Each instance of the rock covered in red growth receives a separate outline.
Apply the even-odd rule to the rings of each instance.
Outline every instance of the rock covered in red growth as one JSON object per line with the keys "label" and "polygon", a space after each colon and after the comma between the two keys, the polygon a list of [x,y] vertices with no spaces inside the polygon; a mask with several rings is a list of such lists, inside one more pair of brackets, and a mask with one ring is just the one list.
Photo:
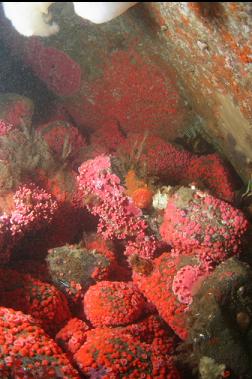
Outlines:
{"label": "rock covered in red growth", "polygon": [[170,184],[177,184],[183,179],[190,165],[192,154],[173,145],[158,136],[136,133],[131,133],[127,138],[123,145],[118,147],[117,156],[122,159],[127,159],[126,157],[131,160],[131,164],[137,168],[141,177],[145,173],[146,177],[156,176],[167,179]]}
{"label": "rock covered in red growth", "polygon": [[174,247],[178,252],[182,248],[184,254],[186,250],[188,255],[197,255],[203,261],[209,261],[215,265],[228,257],[239,253],[241,247],[242,239],[248,227],[248,222],[242,212],[229,204],[208,194],[196,189],[180,187],[168,200],[163,222],[160,228],[160,232],[163,239]]}
{"label": "rock covered in red growth", "polygon": [[131,334],[135,337],[146,343],[151,344],[155,341],[155,339],[161,338],[169,339],[172,346],[174,343],[174,334],[164,321],[156,314],[151,314],[142,320],[138,322],[125,326],[121,327],[121,329],[126,331]]}
{"label": "rock covered in red growth", "polygon": [[146,222],[141,218],[142,214],[141,210],[135,206],[130,198],[126,196],[124,188],[121,186],[119,177],[112,172],[110,157],[103,155],[99,155],[95,159],[84,162],[79,169],[79,175],[77,179],[79,190],[78,196],[81,202],[85,204],[92,214],[99,217],[98,232],[106,239],[111,239],[116,238],[124,240],[131,239],[125,251],[126,255],[136,253],[146,258],[153,258],[156,248],[156,242],[155,238],[147,233],[148,226]]}
{"label": "rock covered in red growth", "polygon": [[41,41],[35,37],[28,39],[25,43],[24,60],[26,64],[30,66],[33,71],[40,79],[46,83],[47,87],[57,95],[62,96],[71,96],[79,90],[81,82],[81,69],[78,63],[73,60],[69,55],[58,49],[44,46]]}
{"label": "rock covered in red growth", "polygon": [[[22,125],[30,126],[33,113],[33,104],[31,100],[23,96],[18,95],[11,93],[6,93],[4,94],[0,94],[0,119],[4,120],[5,123],[12,125],[13,128],[18,128],[24,126]],[[0,134],[1,137],[1,131]]]}
{"label": "rock covered in red growth", "polygon": [[187,305],[180,302],[172,290],[173,284],[173,280],[177,273],[179,264],[180,263],[173,259],[170,253],[164,253],[153,261],[154,268],[151,274],[147,276],[141,275],[135,272],[133,274],[133,281],[148,300],[154,304],[158,310],[159,314],[181,339],[186,339],[188,334],[186,320],[186,315]]}
{"label": "rock covered in red growth", "polygon": [[87,340],[74,356],[74,358],[82,372],[89,377],[101,377],[104,379],[116,379],[120,377],[127,378],[144,378],[148,379],[155,378],[163,379],[167,378],[172,379],[179,379],[181,376],[171,361],[166,363],[163,367],[158,368],[155,351],[153,354],[151,345],[147,344],[132,336],[131,334],[117,328],[113,329],[105,328],[97,328],[86,333]]}
{"label": "rock covered in red growth", "polygon": [[177,371],[174,366],[174,362],[173,355],[175,354],[176,342],[176,338],[174,334],[168,326],[165,323],[158,315],[154,314],[149,316],[140,322],[123,327],[122,328],[125,332],[129,333],[134,337],[138,339],[142,342],[149,344],[151,346],[153,371],[152,372],[153,375],[159,375],[166,368],[166,373],[170,373],[169,379],[171,377],[177,378],[176,374],[178,375]]}
{"label": "rock covered in red growth", "polygon": [[11,231],[13,236],[22,235],[28,231],[40,230],[43,226],[50,224],[54,216],[58,209],[58,204],[51,194],[48,193],[43,189],[37,186],[33,183],[22,185],[18,188],[13,197],[15,206],[15,208],[11,215],[10,221],[11,223]]}
{"label": "rock covered in red growth", "polygon": [[82,82],[82,88],[84,95],[77,104],[77,101],[68,104],[68,109],[77,123],[86,125],[90,128],[95,130],[101,127],[105,122],[117,120],[126,132],[135,132],[145,130],[151,130],[157,132],[164,132],[171,137],[175,135],[183,117],[182,104],[174,78],[174,70],[171,76],[171,70],[166,64],[166,72],[157,65],[152,62],[148,62],[146,55],[142,56],[132,49],[122,50],[113,51],[108,57],[102,68],[102,75],[95,80]]}
{"label": "rock covered in red growth", "polygon": [[90,285],[95,283],[95,281],[100,280],[108,279],[115,263],[115,257],[112,252],[108,254],[100,249],[90,248],[90,249],[82,247],[78,245],[67,245],[49,250],[49,254],[47,256],[48,267],[53,283],[63,291],[72,304],[78,304],[83,297],[84,293]]}
{"label": "rock covered in red growth", "polygon": [[93,326],[114,326],[125,325],[136,321],[143,313],[145,305],[145,301],[142,295],[131,283],[103,281],[89,288],[84,297],[84,311],[87,317],[91,322]]}
{"label": "rock covered in red growth", "polygon": [[213,195],[222,199],[229,202],[233,202],[235,198],[234,184],[234,180],[232,177],[230,172],[221,159],[217,154],[210,154],[206,155],[192,158],[188,170],[188,180],[195,183],[199,187],[204,189],[208,189]]}
{"label": "rock covered in red growth", "polygon": [[41,328],[37,326],[36,322],[31,316],[23,314],[22,312],[11,309],[0,307],[0,377],[4,379],[9,377],[16,378],[34,378],[43,379],[45,378],[80,379],[78,373],[71,365],[66,356],[52,339],[46,335]]}
{"label": "rock covered in red growth", "polygon": [[82,149],[86,146],[86,142],[84,138],[80,133],[78,129],[69,123],[63,120],[59,121],[50,122],[46,124],[39,126],[37,130],[41,133],[43,137],[57,158],[63,160],[67,160],[73,163],[78,157],[78,155]]}
{"label": "rock covered in red growth", "polygon": [[53,335],[58,331],[71,316],[65,296],[49,283],[45,283],[38,280],[27,274],[21,274],[16,271],[8,269],[0,269],[0,303],[7,307],[22,311],[33,316],[39,324],[45,331]]}
{"label": "rock covered in red growth", "polygon": [[55,338],[56,341],[63,350],[69,354],[73,355],[74,354],[79,350],[86,340],[86,333],[89,329],[88,325],[87,325],[84,321],[77,318],[72,318],[57,334]]}

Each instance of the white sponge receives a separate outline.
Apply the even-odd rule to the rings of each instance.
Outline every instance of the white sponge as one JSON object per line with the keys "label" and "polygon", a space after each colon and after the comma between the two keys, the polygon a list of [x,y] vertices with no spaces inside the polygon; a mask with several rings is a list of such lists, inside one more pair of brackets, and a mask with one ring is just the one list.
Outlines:
{"label": "white sponge", "polygon": [[75,13],[81,17],[90,21],[98,24],[107,22],[113,19],[122,14],[129,8],[136,4],[138,2],[74,2]]}
{"label": "white sponge", "polygon": [[[59,31],[59,26],[55,23],[49,23],[51,20],[51,15],[48,9],[53,2],[2,2],[5,16],[10,20],[17,31],[27,37],[35,35],[45,37],[49,36]],[[74,8],[77,15],[90,21],[98,24],[107,22],[120,15],[138,2],[73,2]]]}
{"label": "white sponge", "polygon": [[15,29],[20,33],[28,37],[33,35],[42,36],[46,37],[58,32],[59,28],[56,23],[49,24],[48,21],[50,21],[50,14],[48,11],[48,9],[53,2],[3,2],[3,6],[4,12],[7,18],[10,19]]}

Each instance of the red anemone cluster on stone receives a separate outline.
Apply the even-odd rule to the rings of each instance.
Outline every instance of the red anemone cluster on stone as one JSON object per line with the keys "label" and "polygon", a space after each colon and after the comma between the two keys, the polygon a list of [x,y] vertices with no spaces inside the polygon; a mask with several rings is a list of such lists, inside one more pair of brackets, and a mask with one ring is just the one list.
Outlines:
{"label": "red anemone cluster on stone", "polygon": [[53,335],[58,331],[71,316],[65,296],[52,285],[48,283],[39,281],[28,274],[21,274],[14,270],[6,269],[0,269],[0,302],[3,306],[24,312],[33,316],[34,318],[45,331]]}
{"label": "red anemone cluster on stone", "polygon": [[89,377],[101,377],[105,379],[115,379],[119,377],[130,378],[144,378],[149,379],[160,378],[179,379],[181,377],[174,365],[172,358],[170,360],[158,359],[156,355],[152,350],[150,345],[132,336],[131,334],[117,328],[97,328],[86,332],[86,341],[79,350],[75,353],[74,358],[82,372]]}
{"label": "red anemone cluster on stone", "polygon": [[160,228],[160,232],[164,240],[170,244],[179,251],[179,249],[187,250],[189,255],[193,254],[200,257],[201,261],[210,261],[215,265],[225,259],[240,252],[242,239],[248,228],[248,222],[242,212],[234,207],[230,204],[199,190],[183,187],[182,187],[169,198],[165,213],[163,222]]}
{"label": "red anemone cluster on stone", "polygon": [[87,317],[95,327],[102,326],[113,326],[126,325],[135,322],[144,313],[145,301],[141,293],[134,287],[132,283],[116,282],[102,281],[89,288],[84,297],[84,311]]}
{"label": "red anemone cluster on stone", "polygon": [[72,367],[66,356],[55,342],[37,325],[35,320],[30,315],[26,315],[19,311],[15,311],[10,308],[0,307],[0,378],[6,378],[10,377],[19,378],[39,379],[60,377],[64,379],[80,379],[78,372]]}

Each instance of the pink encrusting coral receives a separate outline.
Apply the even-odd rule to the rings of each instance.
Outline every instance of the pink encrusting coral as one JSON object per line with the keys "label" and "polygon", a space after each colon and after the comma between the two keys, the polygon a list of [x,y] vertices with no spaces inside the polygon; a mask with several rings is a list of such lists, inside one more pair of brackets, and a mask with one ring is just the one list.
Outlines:
{"label": "pink encrusting coral", "polygon": [[68,379],[80,379],[78,372],[72,367],[67,357],[56,343],[40,328],[32,317],[21,312],[6,308],[1,306],[0,309],[0,378],[23,378],[53,379],[57,378]]}
{"label": "pink encrusting coral", "polygon": [[0,119],[0,137],[7,135],[13,128],[13,125],[9,123],[5,122],[5,121]]}
{"label": "pink encrusting coral", "polygon": [[11,227],[10,227],[12,235],[15,237],[23,234],[29,230],[32,231],[41,229],[45,225],[49,224],[53,219],[53,217],[58,209],[58,204],[56,200],[55,201],[52,195],[51,195],[41,188],[40,188],[33,183],[25,184],[20,186],[13,196],[15,208],[11,215],[10,219]]}
{"label": "pink encrusting coral", "polygon": [[1,250],[0,259],[1,263],[6,263],[9,259],[12,248],[20,241],[22,237],[25,237],[28,233],[40,230],[51,223],[58,209],[59,205],[52,195],[48,193],[43,189],[37,186],[33,183],[22,185],[18,188],[6,203],[6,209],[0,209],[2,213],[0,216],[0,246]]}
{"label": "pink encrusting coral", "polygon": [[155,252],[157,243],[155,237],[147,234],[148,225],[141,217],[143,212],[136,207],[130,198],[126,196],[124,188],[121,186],[119,177],[112,172],[110,157],[103,155],[99,155],[95,159],[84,162],[79,169],[79,175],[77,178],[79,189],[78,197],[82,204],[85,204],[92,214],[99,217],[98,232],[106,239],[111,239],[116,238],[124,240],[132,239],[126,249],[126,254],[132,254],[136,252],[140,255],[146,258],[152,258]]}
{"label": "pink encrusting coral", "polygon": [[248,228],[248,222],[242,212],[231,205],[225,202],[199,190],[183,187],[181,187],[169,198],[165,213],[163,222],[160,228],[160,232],[164,240],[175,248],[179,255],[179,249],[183,249],[189,255],[195,255],[199,257],[201,261],[212,263],[215,265],[225,259],[240,252],[242,242],[244,235]]}
{"label": "pink encrusting coral", "polygon": [[84,297],[84,310],[87,317],[94,326],[114,326],[125,325],[134,322],[143,314],[145,306],[145,301],[142,295],[131,283],[103,281],[89,288]]}

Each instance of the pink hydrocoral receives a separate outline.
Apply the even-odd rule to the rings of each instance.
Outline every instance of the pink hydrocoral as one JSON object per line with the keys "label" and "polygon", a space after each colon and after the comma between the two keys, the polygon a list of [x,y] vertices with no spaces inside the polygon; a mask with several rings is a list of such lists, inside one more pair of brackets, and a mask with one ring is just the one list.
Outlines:
{"label": "pink hydrocoral", "polygon": [[[79,196],[86,205],[92,214],[99,217],[98,231],[106,239],[112,239],[114,238],[123,239],[131,238],[133,245],[131,240],[129,247],[126,250],[129,254],[137,249],[139,254],[146,258],[152,258],[156,249],[156,239],[152,236],[148,236],[147,231],[148,225],[141,217],[142,213],[140,209],[135,206],[130,198],[125,195],[124,189],[120,184],[120,179],[112,171],[111,164],[109,156],[100,155],[94,159],[86,161],[80,166],[77,180],[79,187]],[[141,249],[141,243],[144,243],[144,250]]]}
{"label": "pink hydrocoral", "polygon": [[35,37],[26,41],[25,48],[24,60],[26,64],[30,65],[35,74],[42,80],[45,82],[49,89],[59,96],[71,96],[79,90],[81,81],[81,69],[78,63],[77,63],[67,54],[62,51],[55,48],[45,46]]}
{"label": "pink hydrocoral", "polygon": [[25,236],[30,232],[37,231],[51,223],[59,207],[58,202],[48,193],[31,182],[30,184],[21,185],[14,194],[10,196],[11,209],[8,209],[8,213],[0,214],[0,245],[1,253],[0,262],[5,264],[9,260],[11,251],[15,245],[19,242],[21,238]]}
{"label": "pink hydrocoral", "polygon": [[3,120],[0,119],[0,137],[4,136],[10,132],[13,128],[12,124],[8,123]]}
{"label": "pink hydrocoral", "polygon": [[235,198],[234,185],[234,181],[232,177],[230,172],[223,162],[217,154],[210,154],[205,156],[195,157],[192,158],[189,166],[187,175],[189,181],[194,182],[200,187],[204,187],[212,192],[216,196],[226,201],[233,202]]}
{"label": "pink hydrocoral", "polygon": [[208,194],[198,190],[194,190],[189,188],[181,187],[169,200],[166,208],[163,222],[160,228],[160,232],[164,240],[172,245],[176,249],[184,249],[190,255],[197,254],[203,262],[209,261],[216,265],[216,264],[229,257],[240,252],[242,238],[248,227],[248,223],[242,212],[229,204]]}
{"label": "pink hydrocoral", "polygon": [[53,217],[58,209],[58,204],[49,193],[32,183],[20,186],[13,196],[15,206],[15,210],[12,212],[10,220],[11,224],[11,231],[14,236],[22,234],[28,230],[32,230],[32,231],[41,229],[42,226],[48,224],[52,221]]}

